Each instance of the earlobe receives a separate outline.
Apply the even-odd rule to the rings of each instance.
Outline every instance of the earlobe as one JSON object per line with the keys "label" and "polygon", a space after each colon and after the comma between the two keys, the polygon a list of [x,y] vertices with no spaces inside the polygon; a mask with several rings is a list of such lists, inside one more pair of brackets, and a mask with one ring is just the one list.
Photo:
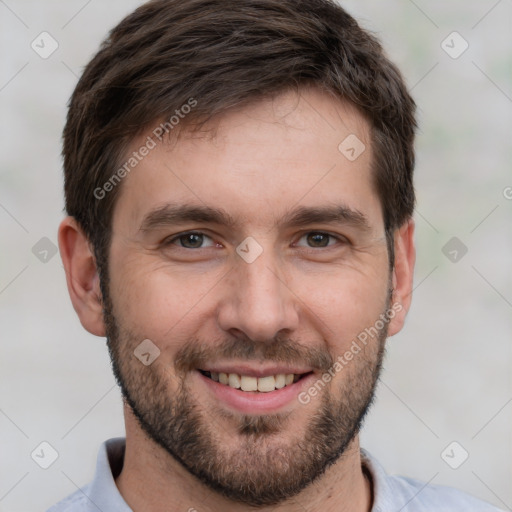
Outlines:
{"label": "earlobe", "polygon": [[58,238],[60,252],[66,274],[67,286],[73,306],[79,317],[82,326],[89,332],[98,336],[105,336],[105,329],[103,319],[103,308],[98,274],[95,259],[90,247],[89,241],[73,217],[66,217],[59,226]]}
{"label": "earlobe", "polygon": [[388,335],[392,336],[401,330],[405,322],[405,318],[410,307],[412,297],[413,279],[415,261],[416,253],[414,239],[414,220],[410,219],[395,232],[394,242],[395,254],[395,263],[392,275],[392,280],[393,294],[391,304],[391,308],[397,313],[390,322],[388,329]]}

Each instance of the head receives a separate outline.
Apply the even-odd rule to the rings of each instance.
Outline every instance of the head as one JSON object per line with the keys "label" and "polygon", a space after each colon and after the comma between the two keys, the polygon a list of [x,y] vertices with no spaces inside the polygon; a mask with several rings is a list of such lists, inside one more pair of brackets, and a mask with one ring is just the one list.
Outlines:
{"label": "head", "polygon": [[[396,67],[385,56],[379,43],[339,6],[327,0],[159,0],[146,3],[116,26],[85,70],[71,98],[64,136],[65,195],[68,217],[61,226],[59,240],[73,303],[86,330],[107,338],[114,371],[130,413],[140,428],[169,456],[169,467],[176,462],[212,489],[233,500],[257,506],[276,504],[299,493],[350,450],[373,397],[387,338],[401,329],[409,305],[414,252],[412,237],[415,106]],[[211,377],[227,366],[244,367],[248,376],[271,367],[296,370],[295,399],[281,406],[250,408],[224,401]]]}

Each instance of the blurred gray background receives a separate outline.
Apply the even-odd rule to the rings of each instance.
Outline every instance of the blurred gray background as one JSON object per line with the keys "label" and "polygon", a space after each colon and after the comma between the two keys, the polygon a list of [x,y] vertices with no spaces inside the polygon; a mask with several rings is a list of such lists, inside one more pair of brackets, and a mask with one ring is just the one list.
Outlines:
{"label": "blurred gray background", "polygon": [[[435,483],[455,486],[508,510],[512,510],[512,285],[512,174],[511,170],[512,96],[512,0],[436,1],[416,0],[346,0],[342,4],[380,38],[402,70],[418,104],[421,127],[418,137],[416,239],[418,252],[413,303],[404,331],[388,341],[388,353],[377,397],[362,434],[362,444],[390,471]],[[98,447],[105,439],[124,434],[120,394],[113,379],[104,340],[88,334],[81,326],[69,300],[60,256],[52,251],[57,242],[57,227],[63,216],[61,140],[67,101],[83,68],[111,27],[141,2],[133,0],[0,0],[0,221],[1,231],[0,298],[1,352],[0,431],[0,512],[41,511],[92,479]],[[49,442],[59,456],[47,470],[40,467],[30,455],[41,451],[40,442]]]}

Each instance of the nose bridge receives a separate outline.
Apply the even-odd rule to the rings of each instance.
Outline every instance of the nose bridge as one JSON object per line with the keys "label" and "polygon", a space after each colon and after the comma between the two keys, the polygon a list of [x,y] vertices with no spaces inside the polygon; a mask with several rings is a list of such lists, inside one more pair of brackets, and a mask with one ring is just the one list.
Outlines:
{"label": "nose bridge", "polygon": [[265,255],[262,255],[252,263],[240,263],[238,272],[240,287],[240,294],[246,296],[246,302],[251,304],[254,307],[260,306],[260,309],[274,307],[280,309],[282,304],[283,284],[279,275],[280,273],[278,267],[275,263],[275,259],[268,250]]}
{"label": "nose bridge", "polygon": [[284,329],[296,329],[297,313],[294,306],[293,296],[285,282],[282,263],[271,246],[266,246],[254,260],[245,258],[243,253],[235,258],[235,270],[230,292],[230,298],[224,306],[219,318],[222,328],[226,330],[233,329],[241,330],[249,337],[254,340],[269,340],[276,336],[278,332]]}

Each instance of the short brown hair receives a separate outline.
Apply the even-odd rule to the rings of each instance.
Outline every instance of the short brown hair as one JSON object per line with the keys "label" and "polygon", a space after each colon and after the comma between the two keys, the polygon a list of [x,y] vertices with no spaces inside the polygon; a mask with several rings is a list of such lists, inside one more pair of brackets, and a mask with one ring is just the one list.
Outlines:
{"label": "short brown hair", "polygon": [[179,128],[197,126],[229,108],[243,106],[250,102],[293,88],[315,85],[338,98],[351,101],[370,122],[373,152],[373,180],[381,203],[390,253],[393,261],[392,232],[412,216],[415,200],[412,176],[414,165],[415,103],[409,94],[399,71],[387,58],[376,38],[361,28],[347,12],[332,0],[153,0],[141,6],[115,27],[84,71],[71,98],[63,139],[66,210],[78,223],[93,246],[101,276],[107,269],[113,211],[120,188],[116,186],[100,200],[95,192],[110,180],[118,168],[131,141],[156,123],[169,118],[192,98],[197,103],[180,124]]}

